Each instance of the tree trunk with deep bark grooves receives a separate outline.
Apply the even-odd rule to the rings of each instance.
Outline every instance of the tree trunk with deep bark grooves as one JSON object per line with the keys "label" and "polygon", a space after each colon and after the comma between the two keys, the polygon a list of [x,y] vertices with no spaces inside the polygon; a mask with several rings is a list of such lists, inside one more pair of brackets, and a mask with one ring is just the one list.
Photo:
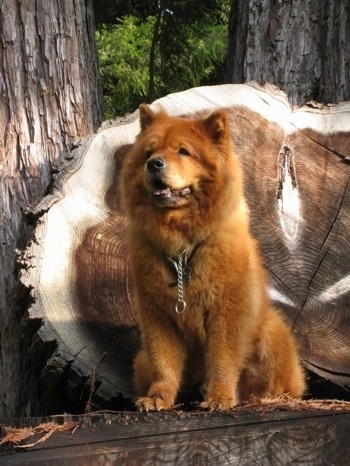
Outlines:
{"label": "tree trunk with deep bark grooves", "polygon": [[294,0],[290,1],[278,0],[232,0],[226,80],[229,83],[242,83],[255,80],[262,84],[266,82],[278,85],[287,95],[292,104],[301,105],[310,100],[328,103],[334,103],[350,99],[350,3],[346,0],[324,0],[314,1]]}
{"label": "tree trunk with deep bark grooves", "polygon": [[[15,250],[24,248],[33,230],[24,217],[28,208],[38,203],[46,193],[52,181],[52,171],[69,157],[71,149],[83,137],[97,129],[101,122],[102,97],[100,87],[95,45],[92,3],[88,0],[61,1],[57,0],[2,0],[0,4],[0,91],[1,95],[0,118],[0,319],[0,412],[2,416],[30,415],[32,411],[31,401],[35,396],[34,387],[28,379],[28,354],[32,331],[37,328],[38,321],[33,328],[22,326],[25,318],[22,314],[23,305],[20,301],[23,297],[18,286]],[[36,264],[40,258],[33,258]]]}
{"label": "tree trunk with deep bark grooves", "polygon": [[[283,92],[271,87],[263,88],[252,84],[197,88],[163,98],[153,104],[153,109],[161,106],[171,114],[191,116],[224,107],[229,114],[234,148],[244,167],[246,193],[251,210],[252,230],[260,242],[270,279],[269,291],[277,306],[284,311],[299,342],[304,366],[311,371],[340,386],[350,387],[350,336],[348,331],[350,306],[349,278],[350,274],[350,135],[348,128],[350,117],[350,103],[342,103],[336,106],[327,106],[292,108]],[[82,413],[89,394],[91,381],[96,377],[92,402],[93,407],[121,408],[125,405],[119,395],[129,398],[133,396],[131,384],[131,361],[140,343],[133,303],[133,292],[125,234],[125,219],[121,208],[118,181],[122,163],[140,128],[136,113],[124,120],[103,129],[79,151],[70,167],[63,172],[56,187],[57,195],[40,204],[41,217],[36,232],[36,240],[22,259],[28,265],[21,280],[32,288],[33,304],[29,311],[30,318],[43,320],[32,348],[41,373],[41,404],[38,412],[58,412],[66,402]],[[47,361],[38,357],[44,353],[49,356]]]}

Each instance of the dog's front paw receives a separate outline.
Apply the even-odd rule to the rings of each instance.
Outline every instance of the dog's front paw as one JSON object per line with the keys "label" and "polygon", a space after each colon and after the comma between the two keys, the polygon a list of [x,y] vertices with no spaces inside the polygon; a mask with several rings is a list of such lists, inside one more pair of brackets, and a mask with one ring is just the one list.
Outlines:
{"label": "dog's front paw", "polygon": [[211,412],[216,411],[225,411],[229,410],[235,406],[236,404],[235,399],[233,398],[221,396],[217,398],[211,397],[208,398],[200,404],[200,407],[207,410]]}
{"label": "dog's front paw", "polygon": [[171,409],[173,406],[172,404],[160,397],[155,396],[153,397],[141,397],[137,399],[135,405],[137,410],[140,412],[158,411]]}

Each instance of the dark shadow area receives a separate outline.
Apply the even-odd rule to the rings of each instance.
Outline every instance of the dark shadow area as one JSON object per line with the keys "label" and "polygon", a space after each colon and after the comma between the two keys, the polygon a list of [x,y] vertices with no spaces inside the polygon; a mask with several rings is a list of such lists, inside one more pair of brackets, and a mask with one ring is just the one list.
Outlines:
{"label": "dark shadow area", "polygon": [[319,376],[311,371],[307,371],[308,394],[305,399],[332,399],[337,400],[350,401],[350,389],[336,384]]}

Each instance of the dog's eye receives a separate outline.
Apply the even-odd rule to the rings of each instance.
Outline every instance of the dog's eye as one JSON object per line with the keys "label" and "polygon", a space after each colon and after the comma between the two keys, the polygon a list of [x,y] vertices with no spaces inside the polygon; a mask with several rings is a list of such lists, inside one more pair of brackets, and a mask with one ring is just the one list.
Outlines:
{"label": "dog's eye", "polygon": [[183,147],[181,147],[178,152],[179,155],[188,156],[190,155],[189,151]]}

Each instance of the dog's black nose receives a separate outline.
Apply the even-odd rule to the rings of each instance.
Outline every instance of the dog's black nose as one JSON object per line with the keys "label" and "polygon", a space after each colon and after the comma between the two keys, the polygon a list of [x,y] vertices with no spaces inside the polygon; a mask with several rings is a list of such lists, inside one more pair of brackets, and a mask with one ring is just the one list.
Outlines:
{"label": "dog's black nose", "polygon": [[151,174],[155,174],[165,168],[166,164],[164,160],[161,158],[152,158],[154,159],[150,159],[147,163],[147,168],[148,170]]}

